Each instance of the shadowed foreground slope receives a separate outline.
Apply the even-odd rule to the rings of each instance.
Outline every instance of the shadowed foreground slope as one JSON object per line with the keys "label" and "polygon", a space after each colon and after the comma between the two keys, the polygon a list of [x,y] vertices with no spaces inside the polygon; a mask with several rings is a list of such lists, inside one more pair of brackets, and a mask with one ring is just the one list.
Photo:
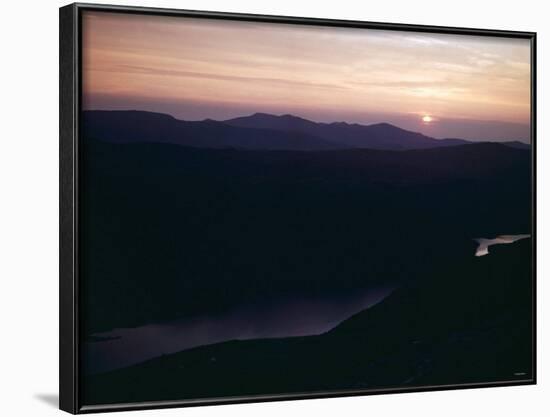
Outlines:
{"label": "shadowed foreground slope", "polygon": [[525,380],[532,378],[531,239],[494,248],[490,255],[478,258],[465,252],[457,255],[451,264],[439,266],[428,276],[395,292],[379,304],[352,317],[324,335],[297,338],[233,341],[194,349],[156,359],[125,369],[87,378],[84,382],[84,404],[90,404],[199,398],[337,390]]}

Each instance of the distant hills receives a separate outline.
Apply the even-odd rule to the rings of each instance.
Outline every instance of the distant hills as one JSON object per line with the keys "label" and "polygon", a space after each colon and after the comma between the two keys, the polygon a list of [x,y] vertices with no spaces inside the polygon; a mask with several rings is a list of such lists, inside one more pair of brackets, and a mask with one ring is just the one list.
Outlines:
{"label": "distant hills", "polygon": [[380,123],[371,125],[349,124],[344,122],[326,123],[318,123],[290,115],[276,116],[263,113],[257,113],[250,116],[227,120],[224,123],[234,126],[253,128],[260,128],[271,129],[283,132],[299,132],[321,138],[327,141],[341,146],[353,148],[363,148],[387,150],[398,150],[421,149],[467,144],[469,141],[458,139],[446,139],[440,140],[429,137],[422,134],[405,130],[387,123]]}
{"label": "distant hills", "polygon": [[229,148],[255,150],[328,150],[341,149],[346,147],[327,142],[323,139],[299,132],[285,132],[269,129],[238,127],[214,120],[194,121],[182,121],[165,114],[139,111],[85,111],[84,116],[84,132],[86,137],[113,143],[123,143],[146,142],[168,143],[194,147],[220,149]]}
{"label": "distant hills", "polygon": [[[166,114],[141,111],[84,111],[83,128],[86,137],[113,143],[157,142],[168,143],[201,148],[259,150],[283,150],[308,151],[353,149],[358,148],[385,150],[408,150],[446,147],[476,143],[462,139],[437,139],[415,132],[408,131],[387,123],[381,123],[369,125],[351,124],[345,122],[319,123],[288,114],[280,116],[263,113],[221,121],[207,119],[202,121],[183,121]],[[530,149],[530,145],[517,141],[499,143],[519,149]]]}

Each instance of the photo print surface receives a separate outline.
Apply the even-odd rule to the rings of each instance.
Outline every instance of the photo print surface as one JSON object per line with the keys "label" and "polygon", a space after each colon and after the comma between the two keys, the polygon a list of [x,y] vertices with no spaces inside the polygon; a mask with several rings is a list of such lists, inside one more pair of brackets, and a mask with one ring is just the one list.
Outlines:
{"label": "photo print surface", "polygon": [[80,359],[83,405],[428,387],[525,381],[533,379],[532,244],[531,43],[526,39],[152,15],[85,11],[82,16],[81,209]]}

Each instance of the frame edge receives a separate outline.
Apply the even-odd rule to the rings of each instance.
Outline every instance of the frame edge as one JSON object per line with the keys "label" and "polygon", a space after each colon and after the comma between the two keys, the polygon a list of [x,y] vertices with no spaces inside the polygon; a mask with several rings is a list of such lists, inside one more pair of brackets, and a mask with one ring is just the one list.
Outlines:
{"label": "frame edge", "polygon": [[74,414],[78,413],[77,353],[76,274],[76,206],[76,157],[78,92],[77,53],[77,6],[72,4],[59,8],[59,128],[59,283],[59,409]]}
{"label": "frame edge", "polygon": [[457,27],[408,23],[389,23],[376,21],[341,19],[335,19],[323,17],[306,17],[291,15],[278,15],[221,11],[156,7],[90,3],[84,2],[73,3],[82,10],[103,12],[122,13],[151,14],[169,16],[179,16],[193,18],[203,18],[240,21],[248,21],[266,23],[282,23],[321,26],[330,26],[354,28],[364,28],[384,30],[397,30],[415,32],[437,32],[443,34],[449,34],[500,37],[525,38],[530,39],[535,32],[518,30],[505,30],[486,28]]}
{"label": "frame edge", "polygon": [[539,349],[537,344],[538,342],[538,314],[537,309],[538,304],[537,295],[538,288],[537,253],[537,153],[537,75],[538,71],[537,66],[537,32],[532,32],[530,40],[531,44],[531,134],[532,182],[531,186],[532,194],[532,208],[531,212],[532,218],[532,317],[532,355],[533,353],[532,365],[533,385],[537,385],[538,377],[538,355]]}
{"label": "frame edge", "polygon": [[[73,414],[172,408],[311,399],[338,398],[383,394],[472,389],[487,387],[507,387],[537,384],[536,343],[536,100],[536,44],[537,32],[437,26],[400,23],[388,23],[348,20],[224,12],[87,3],[74,3],[59,8],[59,77],[60,178],[60,224],[59,228],[60,244],[59,288],[60,292],[59,309],[59,409]],[[78,121],[80,109],[80,61],[79,16],[82,11],[98,11],[120,13],[132,13],[242,21],[253,21],[267,23],[283,23],[409,31],[518,38],[529,39],[532,43],[532,68],[531,87],[532,101],[533,213],[533,241],[534,321],[533,378],[529,380],[444,386],[426,386],[398,389],[371,389],[355,391],[286,394],[261,396],[217,398],[197,400],[185,400],[106,404],[87,406],[79,401],[78,352],[78,247],[77,243],[78,229],[78,146],[79,134]]]}

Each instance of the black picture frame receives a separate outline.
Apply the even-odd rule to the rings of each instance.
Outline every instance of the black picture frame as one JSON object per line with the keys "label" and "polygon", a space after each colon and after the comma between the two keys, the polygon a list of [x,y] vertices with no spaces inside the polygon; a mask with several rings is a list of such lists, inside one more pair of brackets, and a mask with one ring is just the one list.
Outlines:
{"label": "black picture frame", "polygon": [[[76,3],[61,7],[59,12],[60,82],[60,116],[59,120],[60,136],[60,256],[59,289],[60,293],[59,346],[59,399],[60,409],[73,414],[96,412],[149,409],[190,406],[315,398],[320,398],[442,390],[536,384],[536,101],[536,33],[529,32],[402,24],[279,16],[153,8]],[[82,404],[79,393],[80,389],[79,376],[79,275],[79,218],[81,190],[79,183],[79,138],[81,114],[81,18],[84,11],[102,11],[107,12],[187,17],[268,23],[278,23],[419,32],[527,39],[531,45],[531,83],[532,227],[533,292],[532,296],[533,338],[533,377],[525,380],[441,386],[426,386],[411,388],[343,390],[323,392],[206,399],[148,402],[86,406]]]}

